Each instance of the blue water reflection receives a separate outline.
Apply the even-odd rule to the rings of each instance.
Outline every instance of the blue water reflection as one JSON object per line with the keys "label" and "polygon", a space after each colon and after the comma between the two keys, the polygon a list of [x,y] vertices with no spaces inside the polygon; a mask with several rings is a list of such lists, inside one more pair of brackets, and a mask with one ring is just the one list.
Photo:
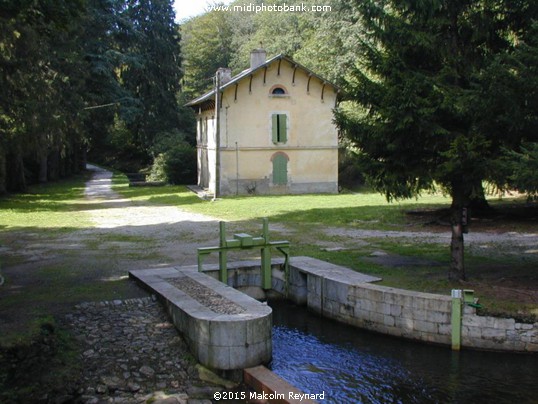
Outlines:
{"label": "blue water reflection", "polygon": [[469,351],[453,353],[446,347],[432,346],[384,336],[345,326],[333,321],[319,318],[302,307],[279,301],[270,303],[273,308],[273,359],[271,367],[274,372],[306,392],[314,394],[325,391],[326,403],[534,403],[538,403],[538,355],[519,355]]}

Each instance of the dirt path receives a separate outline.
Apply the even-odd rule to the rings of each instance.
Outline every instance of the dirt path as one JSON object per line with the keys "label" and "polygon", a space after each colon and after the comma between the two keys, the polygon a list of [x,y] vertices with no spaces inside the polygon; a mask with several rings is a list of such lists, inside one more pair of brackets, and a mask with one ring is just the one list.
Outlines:
{"label": "dirt path", "polygon": [[[1,253],[6,256],[8,265],[1,267],[6,280],[0,291],[0,296],[10,299],[8,306],[0,315],[0,330],[14,326],[22,316],[38,312],[65,312],[82,299],[103,299],[143,297],[146,293],[132,283],[125,280],[129,270],[174,265],[190,265],[196,263],[196,247],[216,245],[218,241],[218,224],[216,219],[198,214],[189,213],[177,207],[139,203],[124,199],[112,190],[112,173],[94,166],[88,166],[94,172],[85,189],[85,197],[74,214],[89,217],[94,226],[67,232],[40,232],[24,229],[3,234]],[[449,243],[450,232],[404,232],[364,230],[355,228],[318,227],[307,234],[301,234],[301,243],[322,248],[350,248],[368,245],[372,238],[400,238],[413,242]],[[472,232],[465,237],[467,248],[496,253],[538,255],[538,234],[504,233],[500,234]],[[270,223],[271,230],[278,237],[293,236],[298,231],[292,224]],[[251,232],[260,225],[256,223],[232,223],[229,227],[230,233],[236,230]]]}
{"label": "dirt path", "polygon": [[93,172],[92,178],[86,183],[85,197],[72,214],[81,216],[81,221],[87,221],[88,216],[93,224],[91,227],[65,232],[55,230],[47,232],[23,228],[3,234],[1,253],[3,257],[2,273],[6,281],[0,290],[0,299],[5,299],[0,317],[0,332],[24,329],[27,325],[25,320],[47,314],[60,314],[68,312],[80,301],[121,299],[147,296],[146,292],[127,279],[128,270],[136,269],[196,263],[196,248],[202,245],[212,245],[218,241],[218,224],[215,219],[183,211],[177,207],[137,204],[123,198],[112,190],[112,173],[94,166],[88,166]]}
{"label": "dirt path", "polygon": [[[192,264],[196,262],[196,249],[202,243],[215,242],[218,238],[218,223],[214,218],[187,212],[173,206],[139,205],[122,198],[112,190],[111,182],[112,172],[90,165],[88,169],[93,170],[94,174],[92,178],[86,185],[85,195],[91,204],[95,204],[98,208],[89,210],[94,227],[89,232],[108,235],[116,238],[115,243],[122,248],[146,249],[153,250],[155,256],[161,256],[161,261],[143,262],[144,267],[164,264],[175,265]],[[147,240],[146,246],[140,246],[141,240]]]}

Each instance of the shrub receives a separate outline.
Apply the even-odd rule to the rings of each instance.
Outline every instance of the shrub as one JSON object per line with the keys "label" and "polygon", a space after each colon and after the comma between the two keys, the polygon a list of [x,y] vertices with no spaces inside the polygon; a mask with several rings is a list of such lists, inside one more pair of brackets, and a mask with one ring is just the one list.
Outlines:
{"label": "shrub", "polygon": [[186,143],[181,143],[162,153],[158,154],[155,158],[149,175],[147,181],[163,181],[172,184],[192,184],[196,182],[196,149]]}

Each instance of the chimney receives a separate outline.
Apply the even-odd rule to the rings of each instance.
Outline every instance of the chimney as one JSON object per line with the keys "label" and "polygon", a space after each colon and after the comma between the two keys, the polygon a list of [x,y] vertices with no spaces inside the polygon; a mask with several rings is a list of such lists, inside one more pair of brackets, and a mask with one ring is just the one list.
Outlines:
{"label": "chimney", "polygon": [[265,63],[266,59],[266,53],[264,49],[258,48],[260,49],[255,49],[251,51],[251,55],[250,62],[251,60],[250,67],[251,70],[256,68]]}
{"label": "chimney", "polygon": [[226,68],[222,67],[217,70],[217,74],[221,75],[220,76],[220,83],[221,85],[225,84],[231,80],[232,76],[232,72],[231,68]]}

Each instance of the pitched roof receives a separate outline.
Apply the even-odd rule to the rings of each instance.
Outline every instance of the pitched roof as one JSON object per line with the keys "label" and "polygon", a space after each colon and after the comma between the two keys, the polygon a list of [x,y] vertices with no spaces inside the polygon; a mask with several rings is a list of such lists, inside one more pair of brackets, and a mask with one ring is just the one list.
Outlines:
{"label": "pitched roof", "polygon": [[[262,64],[252,69],[250,68],[243,71],[224,84],[221,85],[221,91],[228,87],[253,74],[259,70],[265,68],[274,62],[280,60],[284,60],[297,67],[305,71],[310,75],[317,78],[322,82],[330,85],[337,90],[340,90],[336,85],[323,78],[307,68],[288,57],[282,54],[280,54],[266,61]],[[215,89],[212,90],[189,102],[184,105],[193,107],[206,101],[214,99]]]}

